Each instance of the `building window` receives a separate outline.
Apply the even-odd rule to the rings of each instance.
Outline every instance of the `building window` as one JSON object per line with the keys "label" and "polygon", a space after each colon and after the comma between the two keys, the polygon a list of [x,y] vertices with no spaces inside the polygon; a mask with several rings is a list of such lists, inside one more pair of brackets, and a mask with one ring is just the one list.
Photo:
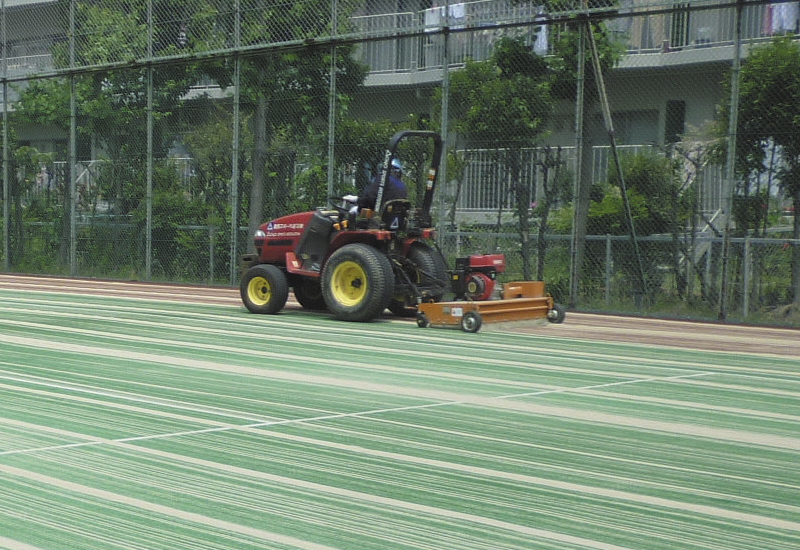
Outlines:
{"label": "building window", "polygon": [[669,100],[666,105],[666,109],[664,139],[665,144],[675,143],[680,141],[685,129],[685,120],[686,102],[682,100]]}

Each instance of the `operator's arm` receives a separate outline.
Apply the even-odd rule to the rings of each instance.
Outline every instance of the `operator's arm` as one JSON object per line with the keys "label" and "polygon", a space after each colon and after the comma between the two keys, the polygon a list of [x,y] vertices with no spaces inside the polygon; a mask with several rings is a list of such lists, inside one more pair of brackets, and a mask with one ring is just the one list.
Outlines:
{"label": "operator's arm", "polygon": [[359,208],[365,208],[374,209],[379,185],[379,180],[376,178],[371,182],[360,196],[359,195],[358,204]]}

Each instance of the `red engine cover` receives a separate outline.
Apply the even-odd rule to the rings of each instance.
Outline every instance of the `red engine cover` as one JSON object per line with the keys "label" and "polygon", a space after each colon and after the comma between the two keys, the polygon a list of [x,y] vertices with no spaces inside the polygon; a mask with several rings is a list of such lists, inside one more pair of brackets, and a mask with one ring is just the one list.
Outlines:
{"label": "red engine cover", "polygon": [[258,227],[265,236],[254,236],[254,243],[259,255],[259,260],[265,263],[285,265],[286,252],[293,252],[314,211],[309,211],[285,216],[267,222]]}
{"label": "red engine cover", "polygon": [[469,256],[469,266],[472,268],[494,268],[497,273],[501,273],[504,272],[505,266],[504,254],[486,254],[484,255],[473,255]]}
{"label": "red engine cover", "polygon": [[494,289],[495,281],[483,273],[477,272],[469,274],[467,281],[466,290],[468,296],[471,300],[478,301],[487,300],[491,295]]}

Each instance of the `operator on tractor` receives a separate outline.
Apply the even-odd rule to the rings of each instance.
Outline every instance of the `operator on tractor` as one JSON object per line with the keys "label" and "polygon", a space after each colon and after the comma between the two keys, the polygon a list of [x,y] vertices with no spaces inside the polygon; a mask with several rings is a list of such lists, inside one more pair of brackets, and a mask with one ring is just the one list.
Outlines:
{"label": "operator on tractor", "polygon": [[[402,165],[398,159],[392,159],[390,172],[383,191],[382,204],[386,204],[388,201],[407,198],[407,191],[405,185],[402,181]],[[345,196],[344,200],[355,205],[351,208],[351,214],[355,214],[360,210],[365,208],[374,210],[376,205],[377,196],[380,185],[380,174],[373,178],[369,185],[366,187],[362,195],[357,197],[352,195]]]}

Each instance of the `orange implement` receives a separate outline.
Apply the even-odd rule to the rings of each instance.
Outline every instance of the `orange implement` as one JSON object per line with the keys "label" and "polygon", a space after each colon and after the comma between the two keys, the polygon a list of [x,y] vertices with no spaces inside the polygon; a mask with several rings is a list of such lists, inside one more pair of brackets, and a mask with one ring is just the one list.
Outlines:
{"label": "orange implement", "polygon": [[422,303],[417,306],[417,324],[421,327],[433,326],[437,327],[456,326],[467,332],[477,332],[484,322],[495,322],[546,319],[551,322],[561,323],[564,319],[564,309],[554,302],[552,297],[544,294],[544,284],[541,280],[504,283],[500,300],[437,302]]}

